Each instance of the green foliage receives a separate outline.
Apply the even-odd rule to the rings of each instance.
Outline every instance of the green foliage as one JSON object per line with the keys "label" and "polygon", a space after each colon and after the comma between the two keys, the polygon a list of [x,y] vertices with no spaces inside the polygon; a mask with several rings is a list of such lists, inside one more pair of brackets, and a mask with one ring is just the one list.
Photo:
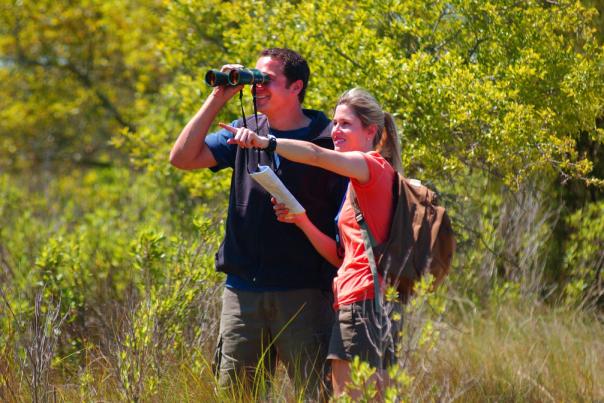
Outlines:
{"label": "green foliage", "polygon": [[146,113],[166,76],[162,65],[155,32],[160,23],[165,4],[160,1],[97,1],[71,2],[2,0],[0,7],[0,80],[3,84],[0,91],[0,167],[13,169],[28,167],[57,160],[106,165],[112,163],[117,154],[108,145],[108,139],[123,126],[135,131],[139,118]]}
{"label": "green foliage", "polygon": [[550,177],[532,178],[515,191],[502,185],[497,181],[474,172],[464,183],[458,184],[443,195],[445,206],[450,207],[451,221],[456,224],[457,250],[452,270],[449,277],[452,291],[458,298],[471,301],[478,306],[488,306],[501,298],[535,300],[542,300],[545,295],[559,295],[562,289],[556,289],[556,282],[565,281],[559,275],[566,270],[555,256],[558,252],[555,248],[556,235],[555,230],[560,223],[564,213],[563,206],[556,203],[556,190],[551,188]]}
{"label": "green foliage", "polygon": [[[376,372],[375,368],[370,367],[368,363],[362,362],[358,356],[356,356],[351,363],[350,374],[351,372],[351,381],[347,386],[347,392],[355,392],[360,396],[354,401],[367,402],[375,401],[377,394],[377,390],[375,382],[372,382],[372,378],[375,378]],[[348,402],[352,402],[352,400],[344,398],[343,401]]]}
{"label": "green foliage", "polygon": [[568,303],[575,304],[580,303],[589,305],[600,302],[604,293],[604,281],[602,273],[604,266],[604,202],[590,203],[583,209],[576,212],[568,218],[568,225],[571,231],[566,248],[565,264],[566,272],[571,278],[564,291]]}
{"label": "green foliage", "polygon": [[[210,230],[206,220],[202,220],[197,227],[201,230],[203,250],[197,245],[182,245],[182,241],[175,237],[167,239],[162,235],[149,230],[142,231],[132,247],[135,258],[135,268],[143,272],[143,280],[139,285],[142,298],[133,312],[127,313],[127,320],[116,349],[117,374],[122,395],[128,400],[145,400],[157,393],[160,380],[159,374],[164,373],[171,358],[180,351],[186,353],[200,346],[199,341],[213,336],[204,332],[204,324],[212,320],[212,313],[203,307],[215,294],[220,277],[213,269],[213,260],[207,257],[212,255],[210,248],[215,248],[221,235]],[[161,270],[167,266],[174,268],[169,271]],[[166,261],[171,253],[170,262]]]}
{"label": "green foliage", "polygon": [[191,116],[208,90],[201,84],[205,70],[228,61],[252,64],[260,50],[267,46],[288,46],[305,55],[314,71],[307,105],[329,111],[341,92],[353,86],[363,86],[375,93],[386,109],[394,113],[402,130],[405,161],[408,168],[422,176],[459,175],[468,167],[478,167],[501,176],[508,185],[516,186],[533,172],[554,169],[566,177],[579,177],[598,184],[599,178],[589,178],[593,161],[577,152],[576,141],[583,131],[600,143],[603,135],[594,125],[604,106],[602,49],[597,43],[590,25],[594,12],[575,2],[544,3],[538,2],[489,2],[466,0],[419,5],[414,3],[377,0],[354,5],[330,0],[303,3],[246,1],[238,3],[239,13],[212,2],[193,1],[169,7],[162,37],[167,64],[178,75],[165,95],[171,104],[178,99],[185,116]]}
{"label": "green foliage", "polygon": [[593,7],[598,11],[598,15],[595,17],[594,26],[598,31],[598,36],[602,44],[604,41],[604,1],[600,0],[586,0],[582,2],[588,6]]}
{"label": "green foliage", "polygon": [[[158,191],[153,178],[146,176],[132,177],[129,171],[121,169],[104,169],[85,172],[75,171],[70,175],[48,182],[40,192],[28,191],[7,175],[1,176],[0,194],[4,195],[0,204],[1,214],[0,247],[7,297],[17,317],[31,313],[31,301],[37,290],[42,289],[46,299],[60,300],[62,312],[68,314],[60,349],[71,363],[76,363],[88,340],[97,343],[113,331],[113,319],[120,311],[115,309],[121,305],[136,304],[139,299],[146,300],[154,315],[171,320],[159,319],[159,329],[167,331],[179,341],[172,348],[206,338],[198,332],[204,327],[190,327],[190,317],[213,321],[211,312],[201,312],[198,307],[201,298],[210,296],[220,278],[213,269],[213,252],[222,236],[211,219],[200,215],[195,226],[189,225],[187,239],[179,235],[181,217],[170,217],[165,214],[170,203],[167,192]],[[8,330],[9,324],[3,318],[2,328]],[[201,235],[201,244],[190,239]],[[154,228],[164,228],[161,233]],[[171,233],[164,232],[172,227]]]}

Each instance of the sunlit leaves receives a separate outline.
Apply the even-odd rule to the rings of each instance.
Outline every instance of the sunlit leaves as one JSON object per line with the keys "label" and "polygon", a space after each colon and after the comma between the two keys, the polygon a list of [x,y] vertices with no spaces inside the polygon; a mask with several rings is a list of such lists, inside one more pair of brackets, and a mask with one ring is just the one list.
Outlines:
{"label": "sunlit leaves", "polygon": [[138,125],[137,119],[148,112],[151,96],[156,93],[165,76],[157,43],[157,32],[163,8],[162,2],[116,1],[100,1],[89,0],[73,3],[48,1],[30,2],[4,2],[0,10],[0,72],[3,84],[0,90],[0,134],[7,146],[0,149],[0,165],[16,170],[54,162],[83,162],[89,164],[110,164],[116,153],[109,147],[108,139],[123,126],[135,130]]}

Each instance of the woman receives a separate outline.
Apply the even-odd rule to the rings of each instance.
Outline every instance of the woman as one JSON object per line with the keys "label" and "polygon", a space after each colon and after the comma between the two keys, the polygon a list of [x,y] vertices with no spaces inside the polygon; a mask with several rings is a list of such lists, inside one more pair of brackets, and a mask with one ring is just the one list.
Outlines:
{"label": "woman", "polygon": [[[235,136],[228,142],[249,148],[274,149],[281,156],[293,161],[320,167],[350,178],[349,188],[354,194],[372,235],[378,244],[384,242],[388,235],[393,206],[392,188],[395,172],[401,170],[401,162],[398,137],[392,115],[383,111],[375,99],[366,91],[356,88],[345,92],[338,101],[333,119],[332,137],[334,144],[334,150],[325,149],[304,141],[261,137],[246,128],[237,129],[221,124]],[[349,190],[343,203],[338,219],[338,228],[344,250],[343,260],[339,255],[335,241],[317,229],[305,214],[291,215],[281,203],[274,206],[279,221],[294,223],[303,231],[317,250],[331,263],[339,268],[333,287],[337,317],[331,336],[328,359],[332,360],[332,374],[335,396],[341,395],[350,379],[350,362],[356,355],[377,369],[378,392],[382,391],[383,369],[393,360],[393,331],[386,315],[376,311],[374,305],[374,282],[359,226],[356,220],[352,200],[354,196]]]}

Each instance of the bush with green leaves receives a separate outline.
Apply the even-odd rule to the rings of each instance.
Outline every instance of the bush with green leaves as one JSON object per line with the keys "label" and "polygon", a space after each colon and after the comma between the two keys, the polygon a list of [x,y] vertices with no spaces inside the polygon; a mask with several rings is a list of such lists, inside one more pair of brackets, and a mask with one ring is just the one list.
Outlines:
{"label": "bush with green leaves", "polygon": [[[407,168],[417,174],[451,179],[476,167],[501,177],[507,185],[516,186],[533,172],[554,170],[564,177],[583,178],[590,183],[600,183],[601,178],[589,176],[593,161],[578,149],[577,141],[585,132],[595,146],[603,141],[604,132],[595,125],[604,105],[602,60],[604,53],[596,38],[591,23],[596,13],[577,2],[530,2],[457,0],[423,4],[375,0],[355,5],[329,0],[302,3],[241,1],[236,13],[218,1],[177,2],[169,6],[162,34],[164,58],[175,79],[162,92],[163,105],[158,105],[150,115],[152,124],[142,136],[131,137],[135,151],[150,143],[161,145],[172,142],[176,133],[172,121],[180,128],[193,114],[209,91],[203,80],[206,69],[230,62],[253,64],[260,50],[270,46],[286,46],[297,50],[307,58],[313,72],[306,105],[327,111],[332,109],[340,93],[353,86],[362,86],[374,93],[387,110],[395,114],[402,132],[403,149]],[[237,104],[233,101],[224,116],[234,116]]]}
{"label": "bush with green leaves", "polygon": [[601,304],[604,293],[604,276],[602,272],[604,268],[604,202],[589,203],[584,209],[576,212],[568,218],[569,227],[572,231],[570,235],[566,246],[565,267],[571,281],[566,285],[565,292],[566,301],[570,303],[590,306]]}
{"label": "bush with green leaves", "polygon": [[[214,216],[199,206],[195,217],[170,216],[169,191],[161,191],[152,176],[135,174],[123,169],[96,169],[51,179],[39,189],[24,190],[19,181],[6,175],[1,177],[0,193],[4,196],[0,205],[2,224],[0,234],[4,278],[2,289],[5,300],[3,304],[14,312],[14,317],[1,315],[2,341],[7,343],[17,324],[13,320],[28,320],[33,313],[33,299],[40,291],[44,300],[60,301],[60,313],[67,316],[58,343],[57,352],[65,360],[62,365],[79,365],[90,344],[99,346],[102,354],[112,355],[115,337],[128,332],[148,332],[141,323],[142,318],[153,321],[152,336],[162,335],[161,339],[144,344],[158,353],[180,355],[188,348],[206,348],[215,330],[217,314],[215,309],[208,310],[205,304],[215,299],[221,278],[213,268],[213,253],[223,235]],[[119,326],[128,317],[130,327]],[[120,345],[129,345],[125,337]]]}
{"label": "bush with green leaves", "polygon": [[[396,2],[377,0],[356,4],[327,0],[307,2],[239,1],[237,14],[219,1],[174,2],[168,5],[161,34],[162,53],[172,80],[161,89],[160,101],[152,105],[143,126],[137,132],[123,131],[112,140],[131,155],[135,164],[166,177],[181,201],[192,199],[206,203],[222,199],[228,188],[229,172],[214,175],[207,171],[181,173],[169,168],[164,161],[178,134],[211,90],[203,81],[206,70],[232,61],[250,66],[264,47],[279,46],[294,48],[308,59],[312,73],[305,105],[330,113],[341,92],[355,86],[366,87],[394,116],[400,131],[405,174],[436,186],[453,218],[453,226],[459,238],[458,263],[465,268],[459,275],[467,278],[471,292],[486,293],[497,280],[519,282],[524,294],[550,295],[549,287],[536,286],[541,276],[555,284],[564,270],[556,245],[564,244],[566,217],[582,205],[575,205],[587,192],[601,196],[604,175],[601,148],[604,137],[604,50],[595,31],[596,11],[578,2],[502,1],[455,0],[420,4],[410,1]],[[216,119],[228,122],[239,115],[239,102],[235,97]],[[567,192],[568,207],[559,205],[559,192]],[[244,104],[251,114],[251,98],[246,87]],[[514,215],[523,211],[525,220]]]}

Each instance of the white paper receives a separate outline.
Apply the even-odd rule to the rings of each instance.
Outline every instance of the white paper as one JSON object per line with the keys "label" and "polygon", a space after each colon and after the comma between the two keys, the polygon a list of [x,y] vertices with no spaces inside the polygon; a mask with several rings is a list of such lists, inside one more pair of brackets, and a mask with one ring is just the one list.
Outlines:
{"label": "white paper", "polygon": [[268,166],[262,165],[258,165],[259,171],[255,173],[250,174],[253,179],[257,182],[276,199],[278,203],[284,203],[289,210],[289,214],[297,214],[306,212],[303,207],[286,187],[273,171]]}

